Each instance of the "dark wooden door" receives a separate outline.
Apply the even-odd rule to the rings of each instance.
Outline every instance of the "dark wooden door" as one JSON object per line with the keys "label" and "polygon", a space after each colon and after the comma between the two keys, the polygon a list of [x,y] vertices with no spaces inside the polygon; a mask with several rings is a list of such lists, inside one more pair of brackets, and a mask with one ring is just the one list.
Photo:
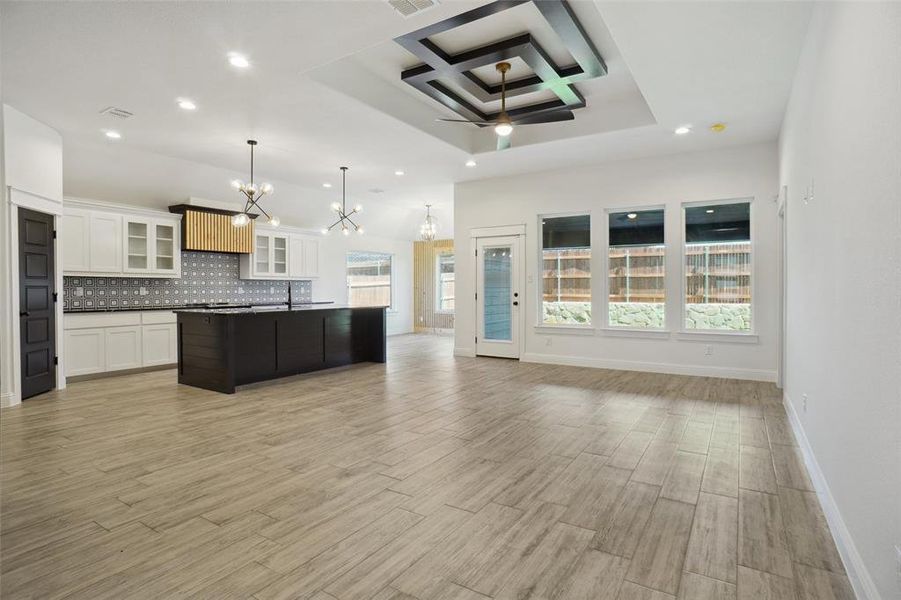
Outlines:
{"label": "dark wooden door", "polygon": [[55,273],[53,256],[54,238],[53,216],[21,208],[17,211],[19,215],[19,237],[18,242],[19,258],[20,338],[22,385],[22,399],[28,398],[55,388],[56,381],[55,314]]}

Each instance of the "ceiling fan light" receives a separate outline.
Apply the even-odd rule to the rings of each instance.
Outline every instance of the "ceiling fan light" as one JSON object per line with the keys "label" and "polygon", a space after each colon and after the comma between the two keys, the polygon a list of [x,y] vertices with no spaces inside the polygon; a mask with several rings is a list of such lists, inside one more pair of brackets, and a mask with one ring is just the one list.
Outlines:
{"label": "ceiling fan light", "polygon": [[509,136],[513,130],[513,126],[511,122],[507,121],[501,121],[496,124],[494,129],[496,134],[503,137]]}

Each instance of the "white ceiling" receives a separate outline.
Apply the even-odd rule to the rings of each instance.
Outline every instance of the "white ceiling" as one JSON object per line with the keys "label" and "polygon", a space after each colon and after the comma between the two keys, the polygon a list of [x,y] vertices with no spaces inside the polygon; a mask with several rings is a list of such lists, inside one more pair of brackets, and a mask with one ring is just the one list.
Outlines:
{"label": "white ceiling", "polygon": [[[517,128],[511,150],[494,152],[491,132],[436,123],[434,118],[453,114],[400,81],[400,71],[417,61],[392,41],[397,36],[487,2],[451,0],[410,19],[403,19],[381,0],[352,2],[2,2],[2,100],[61,131],[66,145],[65,193],[161,207],[193,195],[219,200],[233,199],[226,177],[247,175],[247,138],[258,138],[257,178],[273,180],[278,187],[271,201],[286,223],[315,228],[329,219],[328,205],[340,188],[337,166],[348,164],[352,196],[366,205],[369,231],[388,237],[412,239],[425,202],[435,203],[447,234],[452,221],[452,182],[597,161],[689,151],[776,139],[811,7],[805,3],[757,2],[570,2],[610,67],[610,75],[577,85],[589,101],[574,122]],[[518,33],[526,26],[561,60],[566,57],[526,6],[510,10],[508,20],[494,18],[442,42],[463,47],[490,34]],[[226,54],[232,50],[248,54],[253,66],[243,73],[227,65]],[[125,122],[98,113],[111,104],[136,114]],[[195,99],[199,110],[189,113],[176,108],[176,97]],[[684,122],[697,127],[693,135],[676,138],[671,130]],[[112,143],[102,136],[103,128],[120,129],[124,139]],[[724,134],[709,133],[705,126],[720,120],[730,123]],[[473,170],[462,165],[473,154],[480,164]],[[329,191],[320,186],[327,180],[336,185]]]}

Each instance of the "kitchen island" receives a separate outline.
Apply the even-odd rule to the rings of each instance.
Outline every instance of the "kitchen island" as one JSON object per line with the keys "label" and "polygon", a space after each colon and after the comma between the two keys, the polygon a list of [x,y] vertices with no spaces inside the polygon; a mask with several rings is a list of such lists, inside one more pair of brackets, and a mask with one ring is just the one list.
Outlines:
{"label": "kitchen island", "polygon": [[385,363],[386,357],[386,316],[384,307],[351,307],[339,305],[304,304],[292,306],[190,309],[177,310],[178,376],[179,383],[225,393],[234,393],[236,386],[361,362]]}

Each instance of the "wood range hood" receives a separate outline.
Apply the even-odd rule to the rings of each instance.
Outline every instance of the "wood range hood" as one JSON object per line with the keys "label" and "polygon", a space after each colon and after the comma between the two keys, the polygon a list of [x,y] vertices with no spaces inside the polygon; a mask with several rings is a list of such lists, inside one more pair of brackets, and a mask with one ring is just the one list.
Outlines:
{"label": "wood range hood", "polygon": [[181,244],[183,250],[234,253],[252,253],[254,248],[254,220],[257,215],[250,214],[251,220],[245,227],[234,227],[230,218],[238,212],[189,204],[169,205],[169,212],[182,215]]}

